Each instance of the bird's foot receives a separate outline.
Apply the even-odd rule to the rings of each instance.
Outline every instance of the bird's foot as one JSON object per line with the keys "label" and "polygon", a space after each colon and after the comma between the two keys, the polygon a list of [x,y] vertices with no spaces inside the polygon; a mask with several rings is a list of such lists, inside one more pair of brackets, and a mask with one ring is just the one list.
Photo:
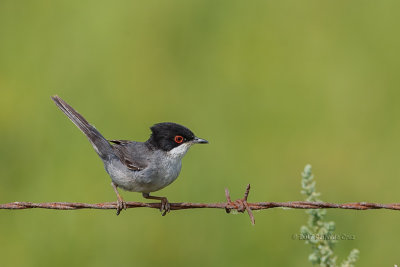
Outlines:
{"label": "bird's foot", "polygon": [[170,213],[170,203],[169,203],[167,198],[166,197],[150,196],[150,194],[148,193],[142,193],[143,197],[147,199],[150,199],[161,200],[161,202],[160,211],[162,212],[162,216],[165,216],[169,211]]}
{"label": "bird's foot", "polygon": [[170,204],[167,199],[168,198],[164,197],[161,200],[161,204],[160,211],[162,212],[162,216],[164,216],[168,213],[170,212]]}
{"label": "bird's foot", "polygon": [[120,195],[117,189],[118,186],[113,182],[111,182],[111,186],[112,186],[115,193],[117,197],[117,210],[116,215],[118,216],[120,213],[122,209],[127,209],[127,207],[126,203]]}
{"label": "bird's foot", "polygon": [[126,202],[121,198],[118,198],[117,203],[117,210],[116,215],[118,216],[123,208],[125,211],[127,208]]}

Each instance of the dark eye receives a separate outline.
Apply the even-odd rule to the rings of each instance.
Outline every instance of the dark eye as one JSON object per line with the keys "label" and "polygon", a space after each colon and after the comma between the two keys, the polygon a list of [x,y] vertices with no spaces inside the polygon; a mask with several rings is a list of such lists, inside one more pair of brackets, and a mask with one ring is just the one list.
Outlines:
{"label": "dark eye", "polygon": [[176,137],[175,135],[174,141],[179,144],[183,142],[184,138],[181,136],[177,135]]}

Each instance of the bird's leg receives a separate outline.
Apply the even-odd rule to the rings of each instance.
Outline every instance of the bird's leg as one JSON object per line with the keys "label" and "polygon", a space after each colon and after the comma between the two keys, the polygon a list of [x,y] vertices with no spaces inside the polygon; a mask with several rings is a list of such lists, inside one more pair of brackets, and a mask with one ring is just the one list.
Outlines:
{"label": "bird's leg", "polygon": [[119,215],[121,210],[124,209],[126,210],[127,206],[126,207],[126,203],[120,195],[117,189],[118,186],[113,182],[112,181],[111,186],[113,187],[115,194],[116,192],[117,198],[117,211],[116,215]]}
{"label": "bird's leg", "polygon": [[161,206],[160,210],[162,213],[163,211],[162,216],[165,216],[167,212],[170,212],[170,205],[166,197],[149,196],[151,195],[148,193],[142,193],[143,197],[147,199],[150,199],[161,200]]}

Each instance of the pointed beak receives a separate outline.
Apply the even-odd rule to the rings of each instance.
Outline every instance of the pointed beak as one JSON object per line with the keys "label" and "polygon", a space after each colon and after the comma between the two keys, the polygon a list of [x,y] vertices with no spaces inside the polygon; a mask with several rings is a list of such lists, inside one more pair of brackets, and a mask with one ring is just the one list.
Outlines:
{"label": "pointed beak", "polygon": [[192,142],[193,143],[195,143],[198,144],[196,143],[201,144],[208,144],[209,142],[207,140],[196,137],[195,138]]}

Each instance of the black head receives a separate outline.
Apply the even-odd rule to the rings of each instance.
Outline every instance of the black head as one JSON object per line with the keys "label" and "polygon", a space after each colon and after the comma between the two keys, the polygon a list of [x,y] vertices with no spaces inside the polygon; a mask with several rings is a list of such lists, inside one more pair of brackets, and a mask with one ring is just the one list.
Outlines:
{"label": "black head", "polygon": [[166,122],[163,123],[159,123],[154,125],[150,128],[152,133],[148,141],[152,145],[157,148],[165,151],[169,151],[174,148],[186,143],[209,143],[205,140],[196,137],[192,131],[185,127],[176,123]]}

